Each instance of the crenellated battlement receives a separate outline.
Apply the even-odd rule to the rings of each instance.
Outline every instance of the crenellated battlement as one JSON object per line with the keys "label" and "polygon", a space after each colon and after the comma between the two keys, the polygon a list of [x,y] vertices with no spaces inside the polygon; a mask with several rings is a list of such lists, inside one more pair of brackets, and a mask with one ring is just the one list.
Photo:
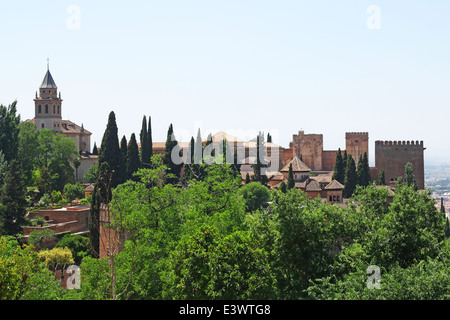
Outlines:
{"label": "crenellated battlement", "polygon": [[405,147],[411,146],[416,147],[418,146],[423,147],[423,141],[383,141],[377,140],[379,141],[375,141],[376,146],[395,147],[401,146],[403,147],[407,146]]}
{"label": "crenellated battlement", "polygon": [[346,137],[351,136],[357,136],[368,137],[368,132],[346,132]]}

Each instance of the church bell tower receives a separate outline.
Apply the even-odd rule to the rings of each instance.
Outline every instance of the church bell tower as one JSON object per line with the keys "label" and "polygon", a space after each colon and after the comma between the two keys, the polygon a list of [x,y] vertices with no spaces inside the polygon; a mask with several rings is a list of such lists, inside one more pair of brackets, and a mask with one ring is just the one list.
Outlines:
{"label": "church bell tower", "polygon": [[46,128],[58,132],[62,132],[62,103],[61,94],[58,95],[57,87],[49,70],[49,66],[47,66],[47,71],[39,89],[39,97],[36,91],[35,104],[35,116],[34,120],[38,129]]}

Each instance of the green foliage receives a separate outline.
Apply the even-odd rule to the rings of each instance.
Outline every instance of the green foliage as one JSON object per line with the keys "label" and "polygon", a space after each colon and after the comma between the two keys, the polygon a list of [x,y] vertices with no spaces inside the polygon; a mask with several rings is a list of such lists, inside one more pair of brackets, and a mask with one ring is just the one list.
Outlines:
{"label": "green foliage", "polygon": [[361,186],[365,186],[369,185],[371,180],[370,176],[370,172],[368,160],[366,151],[363,155],[362,153],[361,155],[358,162],[357,171],[356,176],[357,174],[357,184]]}
{"label": "green foliage", "polygon": [[60,285],[54,278],[50,271],[46,268],[40,260],[37,253],[32,251],[32,247],[28,246],[21,247],[15,239],[11,237],[0,237],[0,300],[56,300],[61,298],[62,292]]}
{"label": "green foliage", "polygon": [[259,243],[246,232],[236,232],[222,238],[216,229],[204,224],[196,234],[181,240],[178,246],[172,253],[169,259],[166,286],[164,297],[172,299],[226,299],[230,300],[259,299],[269,299],[274,297],[276,279],[271,270],[267,252],[259,246]]}
{"label": "green foliage", "polygon": [[334,171],[332,179],[334,179],[338,181],[342,184],[344,184],[345,180],[345,166],[340,148],[336,154],[336,157]]}
{"label": "green foliage", "polygon": [[97,178],[98,170],[98,163],[96,163],[89,167],[89,168],[86,172],[83,178],[83,182],[86,183],[95,183]]}
{"label": "green foliage", "polygon": [[352,195],[356,187],[357,183],[357,176],[355,162],[351,155],[348,155],[345,173],[345,177],[343,195],[344,198],[350,198]]}
{"label": "green foliage", "polygon": [[94,155],[98,155],[98,149],[95,141],[94,144],[92,154]]}
{"label": "green foliage", "polygon": [[64,186],[64,196],[66,200],[70,202],[76,199],[80,199],[84,198],[85,194],[84,188],[82,183],[78,183],[74,184],[68,184]]}
{"label": "green foliage", "polygon": [[0,150],[4,155],[6,161],[9,162],[17,158],[19,145],[19,131],[20,115],[17,115],[17,101],[14,101],[11,105],[5,106],[0,104]]}
{"label": "green foliage", "polygon": [[405,182],[407,186],[413,186],[417,191],[417,186],[416,181],[413,170],[413,166],[411,162],[408,162],[405,166]]}
{"label": "green foliage", "polygon": [[38,252],[38,256],[41,261],[43,261],[46,267],[52,270],[55,270],[60,268],[64,268],[74,263],[71,250],[67,248],[57,247],[50,250],[42,250]]}
{"label": "green foliage", "polygon": [[149,143],[149,139],[150,139],[148,131],[147,120],[146,116],[144,116],[142,122],[142,126],[140,134],[140,143],[141,145],[140,160],[143,165],[149,165],[150,163],[151,151],[151,147]]}
{"label": "green foliage", "polygon": [[170,124],[167,134],[166,144],[165,145],[165,151],[163,159],[163,163],[167,168],[169,174],[171,175],[166,175],[166,183],[176,184],[179,182],[182,165],[173,162],[172,157],[172,152],[178,148],[178,142],[176,139],[173,129],[173,125]]}
{"label": "green foliage", "polygon": [[58,241],[55,247],[58,248],[68,248],[71,252],[73,256],[74,262],[75,264],[80,265],[82,259],[87,256],[91,255],[89,243],[89,238],[79,235],[66,234],[62,239]]}
{"label": "green foliage", "polygon": [[253,182],[240,187],[239,193],[243,196],[246,206],[246,210],[250,212],[261,208],[262,204],[270,200],[271,195],[269,189],[265,186],[258,182]]}
{"label": "green foliage", "polygon": [[384,170],[380,170],[376,183],[378,185],[386,185],[385,178],[385,174]]}
{"label": "green foliage", "polygon": [[266,185],[269,180],[269,179],[265,173],[265,169],[267,168],[267,163],[266,156],[267,152],[266,147],[264,141],[264,136],[262,132],[259,132],[259,133],[256,140],[256,163],[252,165],[253,170],[254,174],[253,177],[253,181],[263,183],[261,184]]}
{"label": "green foliage", "polygon": [[133,173],[135,173],[141,166],[141,162],[140,162],[138,145],[137,144],[135,135],[134,132],[131,136],[127,150],[126,167],[126,180],[134,178],[133,177]]}
{"label": "green foliage", "polygon": [[56,239],[55,233],[52,229],[45,228],[40,230],[35,230],[31,232],[28,238],[28,243],[33,246],[37,249],[39,250],[43,248],[48,244],[53,244],[53,243]]}
{"label": "green foliage", "polygon": [[107,126],[103,135],[101,147],[99,155],[99,160],[98,162],[100,167],[102,163],[108,163],[109,168],[111,175],[111,183],[112,189],[118,185],[123,181],[124,173],[127,169],[121,165],[121,156],[118,137],[118,129],[117,127],[115,114],[112,110],[109,115]]}
{"label": "green foliage", "polygon": [[3,186],[0,190],[0,235],[17,235],[22,232],[22,226],[25,221],[26,208],[27,204],[26,197],[26,190],[22,173],[22,170],[17,160],[13,159],[9,164],[3,180]]}
{"label": "green foliage", "polygon": [[292,162],[289,167],[288,177],[287,184],[287,188],[288,190],[296,188],[295,187],[295,182],[293,173],[292,164]]}

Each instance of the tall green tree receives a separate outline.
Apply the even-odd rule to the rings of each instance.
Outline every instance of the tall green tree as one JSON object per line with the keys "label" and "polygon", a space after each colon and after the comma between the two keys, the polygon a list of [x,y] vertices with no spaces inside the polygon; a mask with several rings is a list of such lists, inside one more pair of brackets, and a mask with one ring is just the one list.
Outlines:
{"label": "tall green tree", "polygon": [[7,235],[16,236],[22,232],[22,224],[24,226],[27,202],[25,197],[26,193],[26,187],[25,185],[21,166],[17,160],[13,159],[9,163],[3,182],[3,186],[0,191],[0,235]]}
{"label": "tall green tree", "polygon": [[344,170],[346,169],[348,159],[348,155],[347,150],[344,150],[343,160]]}
{"label": "tall green tree", "polygon": [[344,187],[343,193],[343,197],[348,198],[352,196],[357,184],[357,180],[356,167],[354,159],[353,160],[352,155],[348,155],[347,159],[346,172]]}
{"label": "tall green tree", "polygon": [[259,133],[256,140],[256,163],[252,165],[252,166],[254,173],[253,177],[253,181],[262,183],[263,185],[267,185],[267,184],[269,180],[265,172],[265,168],[267,168],[266,157],[266,150],[264,140],[264,136],[260,131]]}
{"label": "tall green tree", "polygon": [[405,166],[405,182],[407,186],[413,186],[417,191],[417,186],[415,176],[413,170],[413,166],[411,162],[408,162]]}
{"label": "tall green tree", "polygon": [[35,124],[31,122],[26,121],[19,124],[19,140],[18,159],[21,163],[23,170],[26,185],[30,186],[34,184],[33,177],[33,172],[37,166],[37,159],[39,152],[39,132]]}
{"label": "tall green tree", "polygon": [[0,189],[3,185],[3,180],[5,175],[8,168],[8,163],[5,159],[3,152],[0,149]]}
{"label": "tall green tree", "polygon": [[335,166],[334,168],[333,179],[337,180],[338,181],[342,184],[344,183],[345,177],[345,165],[343,161],[342,152],[341,154],[341,149],[339,148],[337,153],[336,154]]}
{"label": "tall green tree", "polygon": [[135,134],[133,133],[131,136],[128,147],[127,152],[127,168],[126,173],[127,179],[131,179],[134,180],[133,175],[133,173],[137,172],[141,166],[139,155],[139,151],[137,143]]}
{"label": "tall green tree", "polygon": [[189,181],[195,177],[193,170],[194,164],[195,143],[195,141],[193,137],[191,137],[191,138],[188,149],[186,150],[187,152],[185,162],[183,168],[183,176],[182,181],[183,179],[183,184],[186,185]]}
{"label": "tall green tree", "polygon": [[287,190],[295,188],[295,181],[293,173],[292,164],[292,162],[289,167],[288,178],[287,185]]}
{"label": "tall green tree", "polygon": [[149,116],[148,121],[148,125],[147,134],[148,138],[147,141],[148,145],[149,159],[149,163],[152,161],[150,160],[153,155],[153,144],[152,131],[151,120],[151,116]]}
{"label": "tall green tree", "polygon": [[79,158],[79,154],[74,140],[69,138],[62,134],[57,133],[53,135],[53,148],[48,166],[48,169],[52,177],[52,188],[61,192],[67,183],[74,183],[74,165]]}
{"label": "tall green tree", "polygon": [[121,156],[118,137],[118,129],[117,127],[115,114],[112,110],[109,115],[108,120],[107,126],[103,136],[99,157],[99,165],[105,162],[108,163],[109,169],[112,175],[111,187],[114,188],[119,184],[123,182],[123,172],[127,169],[121,166]]}
{"label": "tall green tree", "polygon": [[94,155],[98,155],[98,148],[96,144],[96,142],[94,142],[94,144],[92,154]]}
{"label": "tall green tree", "polygon": [[378,185],[386,185],[385,178],[385,172],[384,170],[380,170],[376,183]]}
{"label": "tall green tree", "polygon": [[149,145],[148,138],[149,140],[148,132],[148,128],[146,116],[144,114],[142,122],[142,126],[140,134],[140,144],[141,146],[140,151],[141,163],[144,165],[149,165],[150,163],[150,154]]}
{"label": "tall green tree", "polygon": [[123,135],[120,144],[121,160],[120,165],[123,169],[124,168],[126,169],[122,171],[123,176],[121,179],[121,181],[125,181],[129,179],[129,177],[127,174],[127,165],[128,147],[128,143],[127,139],[125,135]]}
{"label": "tall green tree", "polygon": [[20,115],[17,114],[17,101],[15,101],[9,106],[0,105],[0,149],[3,153],[6,161],[10,162],[12,160],[17,158],[19,145],[19,131]]}
{"label": "tall green tree", "polygon": [[176,184],[179,182],[182,165],[174,163],[172,159],[172,150],[178,146],[178,142],[176,139],[173,129],[173,125],[171,123],[167,133],[167,137],[165,147],[165,151],[163,159],[163,164],[167,166],[168,170],[168,174],[166,176],[166,183]]}

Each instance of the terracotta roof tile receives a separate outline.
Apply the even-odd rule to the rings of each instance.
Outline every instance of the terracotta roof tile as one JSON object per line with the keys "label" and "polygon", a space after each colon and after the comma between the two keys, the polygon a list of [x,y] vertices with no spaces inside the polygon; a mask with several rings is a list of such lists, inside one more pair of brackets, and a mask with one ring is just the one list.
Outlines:
{"label": "terracotta roof tile", "polygon": [[292,162],[292,168],[293,172],[309,172],[312,170],[302,162],[299,158],[295,156],[282,170],[281,168],[281,172],[288,172],[289,170],[290,165]]}
{"label": "terracotta roof tile", "polygon": [[330,182],[325,188],[327,190],[339,190],[344,189],[344,186],[336,180],[334,180]]}

